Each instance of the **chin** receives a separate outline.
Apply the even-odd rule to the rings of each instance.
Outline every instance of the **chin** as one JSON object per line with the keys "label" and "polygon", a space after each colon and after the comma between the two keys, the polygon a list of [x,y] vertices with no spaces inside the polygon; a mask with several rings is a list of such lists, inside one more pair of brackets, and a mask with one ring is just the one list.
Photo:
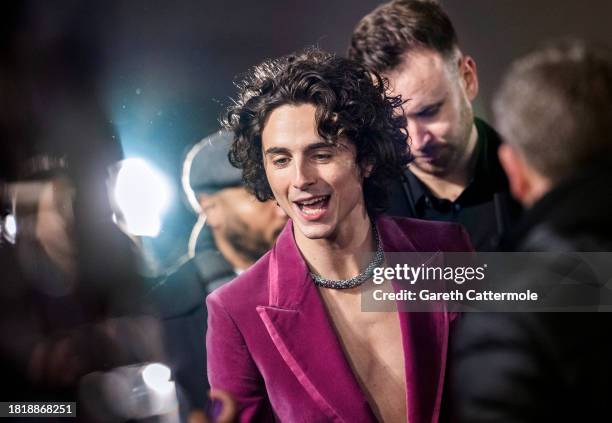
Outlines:
{"label": "chin", "polygon": [[296,221],[298,222],[294,221],[294,225],[306,238],[311,239],[323,239],[329,237],[333,231],[333,227],[330,227],[330,225],[321,223],[315,223],[311,222],[307,223]]}
{"label": "chin", "polygon": [[415,164],[415,168],[424,173],[430,175],[437,176],[441,176],[443,170],[436,166],[426,165],[428,164]]}
{"label": "chin", "polygon": [[435,176],[444,176],[448,170],[448,166],[445,162],[438,160],[434,162],[432,161],[424,161],[414,160],[413,164],[416,168],[425,173]]}

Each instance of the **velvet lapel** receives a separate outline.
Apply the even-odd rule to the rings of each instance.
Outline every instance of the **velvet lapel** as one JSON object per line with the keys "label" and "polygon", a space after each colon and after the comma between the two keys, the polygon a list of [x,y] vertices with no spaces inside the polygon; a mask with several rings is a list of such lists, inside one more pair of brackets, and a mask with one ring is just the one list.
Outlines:
{"label": "velvet lapel", "polygon": [[257,310],[275,346],[292,372],[329,421],[342,422],[375,422],[376,419],[350,368],[316,288],[308,273],[306,265],[298,250],[293,237],[292,223],[290,220],[279,237],[270,257],[269,278],[269,304],[258,306]]}
{"label": "velvet lapel", "polygon": [[[432,422],[437,422],[439,417],[444,383],[449,331],[449,317],[447,312],[399,312],[399,317],[404,350],[408,419],[409,423]],[[382,217],[377,220],[377,227],[385,252],[416,252],[420,250],[419,246],[413,241],[419,237],[407,235],[403,228],[392,219]]]}

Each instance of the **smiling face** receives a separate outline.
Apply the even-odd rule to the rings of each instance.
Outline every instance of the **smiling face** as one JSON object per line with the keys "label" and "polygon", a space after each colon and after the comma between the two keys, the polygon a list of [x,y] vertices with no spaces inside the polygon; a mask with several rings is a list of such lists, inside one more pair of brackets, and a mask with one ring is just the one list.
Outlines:
{"label": "smiling face", "polygon": [[276,200],[289,217],[293,220],[296,238],[321,239],[335,239],[351,232],[360,224],[368,224],[362,186],[363,179],[361,170],[356,162],[356,153],[354,145],[346,139],[341,139],[334,145],[325,142],[318,133],[315,118],[315,107],[310,104],[280,106],[270,113],[262,133],[262,145],[266,175],[270,186]]}
{"label": "smiling face", "polygon": [[436,51],[423,49],[407,53],[399,67],[386,75],[389,79],[392,95],[400,95],[405,102],[403,106],[405,115],[408,121],[408,131],[411,141],[411,151],[415,158],[410,168],[416,173],[420,172],[436,176],[443,176],[454,171],[456,166],[466,162],[466,157],[473,149],[476,139],[471,102],[476,95],[478,88],[475,63],[468,57],[453,59],[445,59]]}

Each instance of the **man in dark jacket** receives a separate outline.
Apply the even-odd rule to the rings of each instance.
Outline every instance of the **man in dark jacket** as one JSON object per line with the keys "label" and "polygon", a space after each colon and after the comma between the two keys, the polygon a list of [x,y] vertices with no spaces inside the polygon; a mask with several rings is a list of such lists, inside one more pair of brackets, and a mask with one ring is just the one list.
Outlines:
{"label": "man in dark jacket", "polygon": [[[504,245],[504,250],[530,252],[612,251],[612,224],[610,220],[612,193],[610,162],[612,146],[612,59],[610,52],[575,41],[565,41],[539,50],[517,61],[512,67],[495,99],[494,110],[498,127],[506,143],[499,148],[500,160],[508,175],[512,194],[529,210]],[[468,422],[508,421],[527,422],[556,421],[599,421],[610,418],[612,386],[611,342],[612,318],[608,313],[468,313],[464,317],[454,339],[452,385],[457,420]]]}
{"label": "man in dark jacket", "polygon": [[409,145],[414,159],[403,173],[391,186],[390,207],[386,214],[433,220],[458,222],[466,228],[477,251],[490,251],[495,249],[503,232],[513,225],[521,209],[508,193],[508,182],[497,157],[500,139],[495,130],[482,120],[474,117],[472,102],[478,94],[478,77],[475,60],[461,51],[454,27],[448,16],[437,2],[418,0],[394,0],[379,6],[360,21],[353,32],[348,53],[349,57],[363,63],[388,79],[390,93],[402,96],[404,114],[408,121]]}

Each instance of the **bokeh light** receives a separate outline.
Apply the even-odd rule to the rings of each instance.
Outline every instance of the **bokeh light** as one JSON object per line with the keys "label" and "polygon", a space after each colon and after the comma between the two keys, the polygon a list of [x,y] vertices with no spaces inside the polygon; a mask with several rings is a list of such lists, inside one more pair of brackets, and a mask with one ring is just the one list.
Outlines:
{"label": "bokeh light", "polygon": [[149,163],[140,158],[128,158],[120,163],[114,187],[114,199],[121,212],[127,229],[132,235],[156,237],[161,229],[162,216],[170,204],[171,191],[170,186],[165,177]]}
{"label": "bokeh light", "polygon": [[14,215],[10,214],[5,216],[3,226],[3,237],[9,242],[14,244],[15,242],[17,230],[17,225],[16,220]]}
{"label": "bokeh light", "polygon": [[167,366],[159,363],[152,363],[145,367],[142,372],[142,376],[145,383],[150,389],[160,394],[166,393],[172,390],[174,383],[170,381],[171,371]]}

